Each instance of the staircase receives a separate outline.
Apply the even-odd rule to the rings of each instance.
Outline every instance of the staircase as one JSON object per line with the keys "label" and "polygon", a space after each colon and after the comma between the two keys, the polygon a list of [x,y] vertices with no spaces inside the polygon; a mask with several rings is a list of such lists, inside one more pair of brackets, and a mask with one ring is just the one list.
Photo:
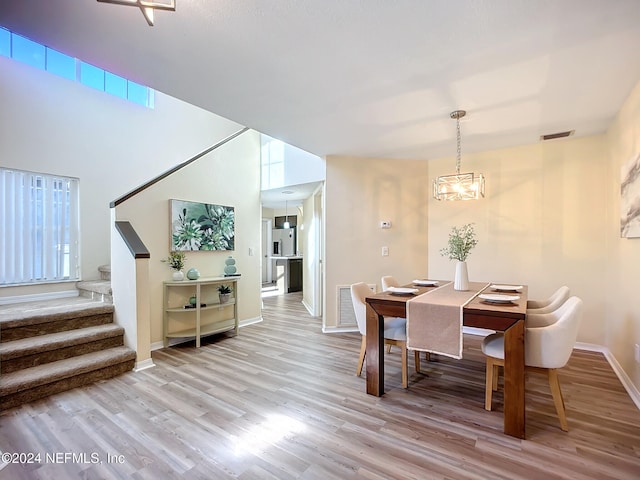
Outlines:
{"label": "staircase", "polygon": [[113,323],[114,305],[101,299],[111,298],[110,280],[103,280],[99,282],[79,282],[80,296],[69,298],[0,306],[0,410],[4,410],[73,388],[118,375],[131,370],[134,366],[136,355],[134,351],[124,346],[124,329]]}
{"label": "staircase", "polygon": [[80,296],[105,302],[112,303],[111,274],[110,265],[99,266],[99,269],[101,279],[94,281],[85,281],[77,282],[76,287],[79,291]]}

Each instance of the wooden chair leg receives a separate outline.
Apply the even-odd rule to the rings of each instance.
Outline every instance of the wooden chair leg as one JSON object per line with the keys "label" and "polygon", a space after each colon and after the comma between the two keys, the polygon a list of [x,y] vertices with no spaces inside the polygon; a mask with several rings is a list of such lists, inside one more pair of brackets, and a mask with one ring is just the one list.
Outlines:
{"label": "wooden chair leg", "polygon": [[387,344],[386,348],[386,352],[387,354],[391,353],[391,344]]}
{"label": "wooden chair leg", "polygon": [[427,361],[431,361],[431,353],[429,352],[425,352],[425,360]]}
{"label": "wooden chair leg", "polygon": [[486,374],[485,397],[485,410],[491,411],[492,403],[492,395],[494,380],[495,366],[491,357],[486,357]]}
{"label": "wooden chair leg", "polygon": [[361,347],[357,369],[356,374],[358,376],[360,376],[362,371],[364,361],[366,353],[366,336],[363,335],[362,338]]}
{"label": "wooden chair leg", "polygon": [[493,370],[492,379],[493,377],[492,390],[497,392],[498,388],[499,375],[500,369],[500,365],[494,363],[493,366]]}
{"label": "wooden chair leg", "polygon": [[407,351],[406,344],[402,346],[401,359],[402,357],[402,385],[404,389],[408,388],[408,376],[407,355]]}
{"label": "wooden chair leg", "polygon": [[417,373],[421,373],[420,356],[420,351],[415,350],[414,353],[414,357],[415,369]]}
{"label": "wooden chair leg", "polygon": [[549,369],[548,371],[549,383],[551,391],[555,406],[559,419],[562,431],[568,431],[568,424],[566,416],[565,407],[557,373],[557,369]]}

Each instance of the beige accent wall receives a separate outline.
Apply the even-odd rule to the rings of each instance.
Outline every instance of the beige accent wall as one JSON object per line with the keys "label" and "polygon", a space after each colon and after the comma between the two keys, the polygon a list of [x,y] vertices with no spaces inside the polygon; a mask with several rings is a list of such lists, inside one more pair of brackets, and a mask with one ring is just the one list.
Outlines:
{"label": "beige accent wall", "polygon": [[[610,207],[605,187],[608,170],[604,135],[584,138],[555,140],[526,146],[473,154],[463,154],[462,171],[484,172],[486,179],[486,197],[477,201],[443,202],[429,198],[429,277],[453,279],[455,263],[440,255],[440,249],[445,247],[451,227],[475,223],[479,243],[467,260],[470,280],[528,285],[530,298],[544,299],[562,285],[570,286],[572,294],[580,296],[585,302],[585,316],[579,331],[578,341],[602,344],[607,315],[604,282],[607,266],[607,225]],[[436,175],[454,173],[455,158],[429,161],[431,181]]]}
{"label": "beige accent wall", "polygon": [[[325,331],[339,330],[337,323],[337,287],[361,281],[376,284],[380,289],[380,278],[385,275],[395,275],[400,282],[409,282],[418,276],[424,277],[427,273],[428,230],[427,211],[429,191],[427,162],[329,156],[326,160],[325,211],[325,303],[323,314]],[[392,229],[381,229],[379,223],[382,219],[392,221]],[[389,247],[389,256],[383,257],[380,252],[383,246]]]}
{"label": "beige accent wall", "polygon": [[[236,261],[237,270],[241,275],[238,285],[238,313],[241,322],[254,321],[261,316],[260,288],[261,282],[261,262],[260,251],[261,223],[259,150],[260,151],[259,133],[250,130],[211,153],[125,202],[116,209],[117,220],[126,220],[130,222],[150,252],[149,273],[150,282],[149,289],[152,345],[162,341],[162,307],[163,281],[171,279],[172,271],[164,260],[168,256],[170,248],[169,199],[175,199],[233,206],[235,210],[235,251],[200,251],[186,252],[185,274],[192,266],[198,269],[202,277],[223,276],[226,258],[231,254]],[[250,257],[249,248],[255,253]]]}
{"label": "beige accent wall", "polygon": [[640,152],[640,83],[638,83],[624,104],[607,133],[609,161],[606,189],[608,209],[606,230],[607,238],[607,273],[603,287],[606,293],[605,301],[607,314],[604,329],[604,344],[609,348],[636,388],[640,392],[640,365],[634,359],[634,345],[640,344],[640,304],[638,298],[640,290],[640,238],[629,239],[620,237],[620,193],[621,167]]}

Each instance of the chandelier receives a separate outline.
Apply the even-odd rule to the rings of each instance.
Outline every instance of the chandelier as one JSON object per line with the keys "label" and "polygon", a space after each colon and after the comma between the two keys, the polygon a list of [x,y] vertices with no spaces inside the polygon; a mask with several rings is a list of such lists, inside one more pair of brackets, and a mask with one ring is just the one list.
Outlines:
{"label": "chandelier", "polygon": [[164,10],[175,11],[176,7],[175,4],[176,0],[96,0],[99,2],[104,3],[108,3],[139,7],[149,26],[154,26],[154,10]]}
{"label": "chandelier", "polygon": [[460,119],[466,115],[466,111],[462,110],[451,111],[450,117],[456,120],[457,146],[456,173],[451,175],[438,176],[433,183],[433,195],[436,200],[466,200],[477,199],[484,196],[485,181],[483,174],[465,173],[460,173],[461,155],[461,144]]}

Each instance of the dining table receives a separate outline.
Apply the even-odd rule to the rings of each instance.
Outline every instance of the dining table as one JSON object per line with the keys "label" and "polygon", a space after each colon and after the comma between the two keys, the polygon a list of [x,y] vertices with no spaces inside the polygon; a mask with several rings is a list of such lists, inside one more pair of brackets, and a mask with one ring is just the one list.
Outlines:
{"label": "dining table", "polygon": [[[525,346],[524,339],[527,298],[528,289],[526,285],[518,285],[517,300],[506,304],[491,303],[481,298],[479,294],[496,294],[495,282],[481,282],[487,284],[460,305],[463,325],[504,333],[504,433],[521,439],[525,438]],[[388,291],[366,296],[366,392],[371,395],[380,396],[384,394],[384,317],[396,317],[407,318],[407,301],[441,288],[453,288],[453,284],[445,280],[439,280],[434,285],[424,286],[411,284],[401,287],[415,289],[412,294],[395,294]]]}

